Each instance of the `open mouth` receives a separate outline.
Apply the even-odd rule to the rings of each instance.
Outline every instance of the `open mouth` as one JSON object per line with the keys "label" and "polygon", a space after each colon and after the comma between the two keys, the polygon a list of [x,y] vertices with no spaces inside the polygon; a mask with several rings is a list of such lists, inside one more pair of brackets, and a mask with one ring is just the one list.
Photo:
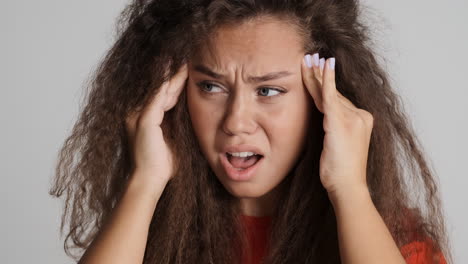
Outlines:
{"label": "open mouth", "polygon": [[240,170],[244,170],[256,164],[259,160],[263,158],[263,156],[258,154],[253,155],[245,157],[239,157],[233,156],[229,153],[225,153],[226,156],[228,160],[235,169]]}

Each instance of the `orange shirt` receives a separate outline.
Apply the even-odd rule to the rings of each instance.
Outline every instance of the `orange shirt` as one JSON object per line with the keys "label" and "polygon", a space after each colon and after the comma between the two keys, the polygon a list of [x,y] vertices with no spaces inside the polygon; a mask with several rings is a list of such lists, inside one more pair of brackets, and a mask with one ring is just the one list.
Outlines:
{"label": "orange shirt", "polygon": [[[252,242],[253,248],[253,261],[251,262],[244,261],[241,263],[250,264],[260,264],[262,259],[267,251],[266,244],[271,225],[271,217],[269,216],[258,217],[252,216],[242,215],[242,218],[248,230],[248,239]],[[414,241],[401,247],[400,250],[405,259],[407,264],[446,264],[446,261],[443,255],[439,252],[433,262],[429,263],[425,260],[430,254],[430,247],[431,243],[428,239],[427,241]]]}
{"label": "orange shirt", "polygon": [[431,255],[431,246],[432,242],[429,240],[424,241],[414,241],[405,245],[399,249],[408,264],[421,264],[425,263],[436,264],[446,264],[446,261],[444,257],[441,252],[438,252],[431,261],[426,261]]}

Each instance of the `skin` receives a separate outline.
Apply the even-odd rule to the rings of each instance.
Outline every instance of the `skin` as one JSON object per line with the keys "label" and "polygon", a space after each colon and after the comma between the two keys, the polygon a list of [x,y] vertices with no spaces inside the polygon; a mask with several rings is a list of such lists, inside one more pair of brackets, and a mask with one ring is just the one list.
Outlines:
{"label": "skin", "polygon": [[[322,71],[319,66],[318,59],[319,55],[315,54],[315,61],[306,55],[302,63],[302,72],[304,83],[312,96],[317,107],[324,115],[323,126],[325,133],[324,144],[320,160],[320,179],[327,192],[334,209],[336,217],[341,262],[347,264],[370,263],[406,263],[400,251],[386,225],[373,203],[366,182],[366,172],[368,152],[374,117],[369,112],[358,108],[336,89],[335,70],[330,65],[335,64],[335,59],[331,58],[324,61]],[[306,59],[312,62],[312,67],[305,63]]]}
{"label": "skin", "polygon": [[[310,99],[323,115],[324,142],[320,162],[320,180],[327,192],[336,214],[341,263],[406,263],[372,200],[366,182],[366,172],[368,152],[374,117],[369,112],[358,108],[336,89],[334,64],[335,58],[323,59],[319,63],[319,54],[314,54],[313,60],[308,56],[304,57],[300,38],[294,28],[279,21],[259,19],[233,27],[222,27],[200,51],[198,57],[189,62],[188,101],[188,105],[195,132],[203,152],[215,174],[228,191],[240,199],[244,215],[270,215],[274,208],[278,185],[285,177],[299,156],[304,141],[309,120],[308,112]],[[251,181],[238,183],[230,181],[223,172],[218,158],[223,146],[240,143],[255,144],[265,152],[265,161]],[[248,75],[260,75],[279,70],[291,71],[293,75],[263,84],[284,87],[289,92],[267,102],[257,95],[257,88],[264,83],[253,85],[246,82]],[[217,80],[216,86],[207,85],[210,92],[217,92],[209,96],[201,92],[197,83],[212,78],[197,71],[194,66],[201,63],[227,77]]]}
{"label": "skin", "polygon": [[[167,183],[172,177],[172,153],[164,141],[160,125],[166,111],[174,107],[182,90],[187,87],[189,109],[195,131],[203,152],[217,176],[227,190],[240,199],[245,215],[264,215],[273,212],[279,185],[299,156],[305,138],[309,117],[308,112],[311,97],[315,105],[324,115],[323,127],[325,132],[324,144],[320,162],[320,180],[327,191],[336,215],[340,255],[344,264],[405,263],[403,258],[389,231],[374,205],[366,185],[366,171],[368,148],[373,125],[373,117],[369,112],[359,109],[336,89],[334,65],[334,57],[323,61],[320,68],[317,53],[314,65],[306,64],[299,45],[300,41],[294,30],[281,22],[259,20],[236,27],[221,29],[213,40],[215,45],[211,49],[202,51],[196,63],[205,63],[227,77],[218,81],[225,90],[212,96],[201,93],[196,84],[197,80],[209,78],[194,71],[193,65],[183,65],[172,79],[165,83],[142,112],[136,112],[126,117],[126,126],[132,151],[134,171],[129,180],[124,194],[109,220],[85,253],[79,263],[141,263],[143,259],[149,226],[158,201]],[[225,144],[236,144],[240,143],[255,144],[266,154],[266,159],[255,178],[248,182],[236,183],[229,181],[221,171],[217,154]],[[246,84],[247,75],[260,75],[271,71],[286,70],[292,72],[290,76],[267,84],[280,87],[288,92],[269,101],[257,96],[259,84]]]}
{"label": "skin", "polygon": [[[230,193],[239,198],[243,214],[254,216],[272,215],[280,184],[300,157],[305,141],[309,119],[309,109],[313,102],[302,82],[300,61],[303,57],[302,40],[289,25],[270,19],[259,19],[233,27],[223,27],[218,29],[206,45],[202,45],[199,55],[190,60],[188,66],[189,76],[187,85],[188,107],[195,132],[203,153],[219,180]],[[250,181],[240,182],[231,180],[224,171],[219,156],[225,146],[239,144],[254,145],[263,151],[264,158],[254,177]],[[274,80],[258,82],[249,82],[248,76],[260,76],[277,71],[287,71],[291,74]],[[202,65],[226,77],[214,78],[197,69],[197,65]],[[280,89],[283,94],[273,89]],[[204,81],[211,83],[199,84]]]}

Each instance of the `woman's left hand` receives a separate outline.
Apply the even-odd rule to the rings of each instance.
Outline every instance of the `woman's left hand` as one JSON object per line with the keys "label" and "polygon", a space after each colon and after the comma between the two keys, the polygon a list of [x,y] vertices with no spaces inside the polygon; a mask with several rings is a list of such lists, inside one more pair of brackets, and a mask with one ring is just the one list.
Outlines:
{"label": "woman's left hand", "polygon": [[[302,63],[302,78],[304,83],[312,97],[318,110],[324,114],[323,123],[323,128],[325,133],[322,151],[320,161],[320,179],[322,184],[329,194],[335,195],[344,193],[364,187],[367,191],[366,177],[367,163],[369,146],[373,125],[373,115],[362,109],[357,108],[352,102],[341,94],[336,88],[334,64],[335,66],[335,58],[323,59],[319,59],[319,54],[314,54],[314,56],[306,55]],[[312,64],[312,68],[307,67],[306,58]]]}

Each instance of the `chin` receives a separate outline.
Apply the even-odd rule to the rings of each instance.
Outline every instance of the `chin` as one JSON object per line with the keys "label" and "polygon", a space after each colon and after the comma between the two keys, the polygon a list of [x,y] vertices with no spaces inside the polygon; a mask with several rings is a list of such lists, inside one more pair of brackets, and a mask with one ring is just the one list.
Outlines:
{"label": "chin", "polygon": [[224,179],[222,179],[218,176],[217,176],[221,183],[228,192],[232,195],[238,198],[255,198],[260,197],[271,191],[272,188],[269,188],[263,184],[255,181],[237,182],[232,181],[226,178],[228,177],[223,175]]}

